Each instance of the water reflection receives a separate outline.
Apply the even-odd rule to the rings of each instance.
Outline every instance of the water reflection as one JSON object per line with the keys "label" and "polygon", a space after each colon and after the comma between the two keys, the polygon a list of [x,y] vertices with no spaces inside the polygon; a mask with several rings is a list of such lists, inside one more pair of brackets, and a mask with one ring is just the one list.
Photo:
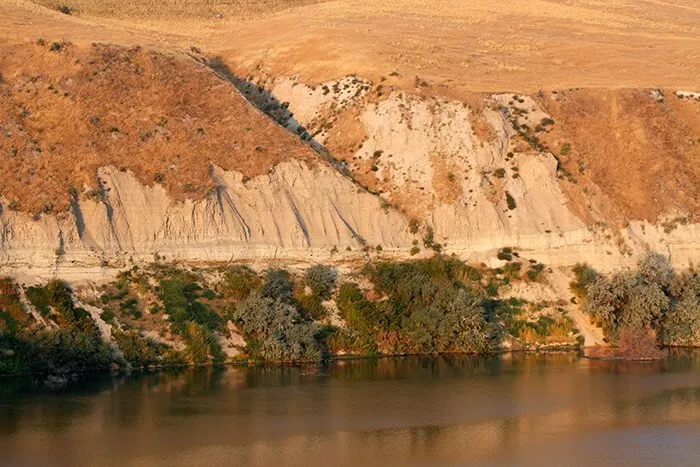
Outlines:
{"label": "water reflection", "polygon": [[0,465],[21,460],[26,463],[227,465],[234,464],[332,464],[433,462],[512,463],[539,465],[544,457],[552,463],[619,463],[623,461],[677,463],[700,456],[695,440],[700,431],[700,353],[675,351],[666,363],[601,362],[581,359],[574,353],[546,354],[507,354],[482,358],[468,357],[411,358],[341,361],[325,367],[283,367],[205,369],[94,379],[58,392],[46,392],[29,383],[0,383]]}

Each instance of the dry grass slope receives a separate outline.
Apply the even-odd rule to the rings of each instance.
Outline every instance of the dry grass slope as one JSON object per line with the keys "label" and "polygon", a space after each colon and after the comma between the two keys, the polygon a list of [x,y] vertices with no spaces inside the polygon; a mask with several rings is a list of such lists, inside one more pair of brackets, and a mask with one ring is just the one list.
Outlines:
{"label": "dry grass slope", "polygon": [[[597,201],[608,211],[603,213],[609,220],[640,219],[655,221],[662,213],[677,210],[700,216],[700,102],[678,99],[673,92],[666,92],[663,100],[654,99],[649,90],[572,90],[558,92],[555,99],[541,99],[541,103],[556,123],[540,138],[560,158],[562,165],[580,182],[574,185],[562,182],[567,187],[572,203],[597,202],[589,193],[582,193],[586,180],[592,181],[602,192],[605,198]],[[561,150],[568,143],[570,150]]]}
{"label": "dry grass slope", "polygon": [[134,172],[144,184],[162,183],[175,199],[202,197],[212,186],[211,164],[252,177],[266,173],[279,162],[288,158],[316,160],[318,155],[295,136],[252,107],[229,82],[223,81],[202,65],[186,57],[162,54],[137,48],[130,49],[98,45],[85,49],[67,44],[48,43],[0,47],[0,132],[0,195],[6,198],[11,209],[35,212],[61,212],[70,205],[70,196],[85,195],[97,196],[96,169],[109,165]]}
{"label": "dry grass slope", "polygon": [[133,22],[145,21],[204,20],[253,19],[268,16],[280,11],[304,5],[318,3],[324,0],[140,0],[68,0],[64,1],[48,0],[31,0],[37,4],[55,10],[65,7],[69,8],[70,14],[82,17],[115,19]]}
{"label": "dry grass slope", "polygon": [[415,0],[354,0],[327,2],[311,0],[143,0],[66,0],[65,4],[75,10],[73,15],[63,15],[54,9],[64,3],[56,0],[0,0],[0,42],[33,40],[38,36],[67,39],[78,44],[101,41],[130,46],[134,44],[183,47],[195,45],[238,65],[243,74],[260,66],[274,75],[299,75],[302,80],[316,83],[355,73],[372,81],[396,71],[407,89],[412,88],[416,75],[430,84],[430,92],[460,99],[472,92],[535,92],[540,89],[562,89],[576,87],[659,87],[688,90],[700,85],[700,5],[694,0],[651,1],[605,0],[513,0],[509,2],[436,0],[429,3]]}

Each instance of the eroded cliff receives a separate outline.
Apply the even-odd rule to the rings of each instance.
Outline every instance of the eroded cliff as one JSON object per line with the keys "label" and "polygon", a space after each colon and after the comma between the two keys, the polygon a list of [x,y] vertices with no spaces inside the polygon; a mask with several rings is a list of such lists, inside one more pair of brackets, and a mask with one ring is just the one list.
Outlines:
{"label": "eroded cliff", "polygon": [[585,260],[602,271],[633,264],[646,251],[661,251],[682,267],[700,262],[700,176],[698,172],[700,101],[693,92],[585,90],[544,91],[532,96],[512,94],[476,95],[467,100],[450,99],[417,78],[413,89],[402,89],[396,76],[375,83],[353,76],[311,86],[291,78],[249,74],[245,79],[233,75],[225,64],[193,50],[189,56],[103,46],[86,49],[61,42],[6,47],[0,56],[2,67],[2,184],[0,188],[0,266],[5,271],[45,275],[78,275],[160,258],[193,262],[276,261],[355,263],[370,255],[398,259],[429,255],[438,250],[477,262],[494,263],[497,250],[509,245],[548,265],[568,266]]}

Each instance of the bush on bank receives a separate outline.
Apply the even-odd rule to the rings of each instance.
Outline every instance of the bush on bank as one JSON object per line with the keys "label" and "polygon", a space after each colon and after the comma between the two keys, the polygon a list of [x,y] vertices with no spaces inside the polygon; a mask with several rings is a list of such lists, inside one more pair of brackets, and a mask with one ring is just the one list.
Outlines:
{"label": "bush on bank", "polygon": [[691,270],[676,272],[670,266],[666,258],[657,254],[650,254],[640,260],[635,270],[614,273],[610,276],[601,275],[584,265],[578,265],[574,270],[577,279],[572,283],[572,290],[581,299],[583,308],[597,324],[601,325],[610,340],[616,342],[621,332],[627,329],[641,329],[654,330],[661,345],[695,346],[700,345],[700,277],[697,272]]}

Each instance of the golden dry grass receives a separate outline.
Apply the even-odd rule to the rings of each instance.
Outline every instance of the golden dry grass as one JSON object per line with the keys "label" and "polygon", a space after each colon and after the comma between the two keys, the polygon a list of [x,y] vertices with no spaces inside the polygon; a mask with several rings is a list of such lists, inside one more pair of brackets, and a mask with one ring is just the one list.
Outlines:
{"label": "golden dry grass", "polygon": [[430,158],[433,169],[432,189],[437,196],[440,202],[448,204],[452,204],[456,202],[462,194],[462,190],[460,182],[461,175],[459,169],[455,164],[446,162],[445,157],[441,154],[435,153],[431,153]]}
{"label": "golden dry grass", "polygon": [[[267,0],[223,1],[147,0],[143,2],[110,0],[65,0],[77,13],[69,17],[25,0],[0,0],[0,41],[34,40],[37,36],[81,42],[102,41],[127,45],[154,44],[165,47],[198,45],[209,53],[220,55],[244,72],[261,66],[273,75],[299,75],[302,80],[318,82],[353,73],[375,80],[396,70],[407,89],[417,75],[428,82],[430,92],[456,98],[474,92],[516,91],[521,92],[578,87],[640,87],[691,88],[700,86],[700,4],[694,0],[639,0],[632,2],[625,0],[513,0],[509,2],[440,0],[425,2],[414,0],[354,0],[326,2]],[[59,3],[53,0],[39,0],[53,8]],[[225,12],[221,19],[211,12],[219,9]]]}
{"label": "golden dry grass", "polygon": [[[594,202],[598,204],[604,217],[611,220],[638,219],[656,220],[659,215],[674,209],[700,215],[700,103],[690,100],[681,100],[668,91],[663,102],[656,101],[647,90],[616,90],[612,91],[574,90],[557,92],[555,100],[548,97],[541,99],[541,104],[556,122],[549,133],[544,134],[540,137],[560,159],[563,166],[579,181],[575,186],[563,181],[572,204]],[[591,180],[602,192],[599,198],[581,192]],[[570,154],[560,155],[561,147],[565,143],[571,144]]]}
{"label": "golden dry grass", "polygon": [[80,17],[114,19],[137,23],[141,21],[163,21],[208,20],[212,19],[225,20],[233,19],[240,20],[247,20],[265,17],[280,11],[309,4],[318,3],[324,0],[64,0],[32,0],[33,3],[55,10],[65,6],[69,7],[72,15]]}
{"label": "golden dry grass", "polygon": [[0,47],[0,68],[3,78],[0,84],[0,172],[0,193],[14,209],[37,212],[64,211],[69,205],[69,192],[86,193],[97,188],[97,168],[110,165],[133,171],[143,183],[152,184],[158,179],[176,199],[201,197],[212,185],[210,173],[212,164],[228,170],[236,170],[249,177],[263,174],[284,159],[318,160],[316,153],[292,134],[252,107],[233,87],[193,60],[149,51],[97,45],[86,49],[64,44],[59,50],[52,51],[52,43]]}

